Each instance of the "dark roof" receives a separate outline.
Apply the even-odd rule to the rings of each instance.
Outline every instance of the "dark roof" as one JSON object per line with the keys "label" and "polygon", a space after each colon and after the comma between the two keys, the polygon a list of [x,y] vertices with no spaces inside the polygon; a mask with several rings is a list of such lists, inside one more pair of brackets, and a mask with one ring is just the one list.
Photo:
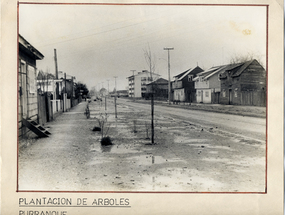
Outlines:
{"label": "dark roof", "polygon": [[196,68],[191,68],[173,77],[176,78],[180,80],[184,78],[184,77],[192,72],[197,69],[201,69],[199,70],[204,71],[198,66],[194,67]]}
{"label": "dark roof", "polygon": [[234,77],[240,76],[243,71],[254,61],[256,61],[255,58],[254,60],[248,61],[244,63],[240,66],[234,69],[232,69],[232,70],[233,74],[232,72],[231,76]]}
{"label": "dark roof", "polygon": [[19,34],[19,48],[23,51],[27,52],[27,54],[28,54],[32,57],[37,60],[40,60],[44,58],[44,55],[41,53],[27,41],[24,37]]}
{"label": "dark roof", "polygon": [[191,68],[175,76],[172,76],[179,79],[181,77],[191,69]]}
{"label": "dark roof", "polygon": [[140,75],[141,74],[146,74],[146,73],[150,75],[152,75],[161,76],[158,74],[153,72],[151,73],[147,70],[142,70],[142,72],[138,72],[137,74],[126,77],[129,78]]}
{"label": "dark roof", "polygon": [[156,84],[160,85],[169,83],[167,82],[169,81],[163,78],[161,78],[157,79],[157,80],[147,84],[146,85]]}
{"label": "dark roof", "polygon": [[220,75],[220,79],[223,79],[227,77],[226,72],[231,72],[230,76],[233,77],[237,77],[241,75],[244,70],[245,72],[245,70],[248,66],[254,62],[258,64],[259,64],[257,60],[254,59],[252,60],[241,63],[233,64],[228,65],[227,69],[221,74]]}

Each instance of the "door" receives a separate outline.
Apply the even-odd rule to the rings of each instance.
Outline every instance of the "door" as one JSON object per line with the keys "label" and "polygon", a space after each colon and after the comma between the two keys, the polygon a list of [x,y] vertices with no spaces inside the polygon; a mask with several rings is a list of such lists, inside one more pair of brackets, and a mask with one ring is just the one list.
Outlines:
{"label": "door", "polygon": [[18,85],[19,89],[18,100],[19,104],[18,105],[18,123],[19,135],[24,136],[26,132],[26,128],[27,127],[23,126],[22,119],[25,118],[25,120],[28,116],[28,107],[27,88],[27,81],[26,64],[22,61],[20,61],[19,64],[19,75],[18,73],[19,80]]}
{"label": "door", "polygon": [[231,105],[233,101],[233,96],[232,89],[229,89],[229,104]]}
{"label": "door", "polygon": [[27,77],[26,64],[22,62],[21,61],[20,74],[20,82],[21,80],[20,86],[21,84],[20,97],[21,113],[21,117],[20,121],[23,118],[27,118],[28,116],[28,107],[27,90]]}

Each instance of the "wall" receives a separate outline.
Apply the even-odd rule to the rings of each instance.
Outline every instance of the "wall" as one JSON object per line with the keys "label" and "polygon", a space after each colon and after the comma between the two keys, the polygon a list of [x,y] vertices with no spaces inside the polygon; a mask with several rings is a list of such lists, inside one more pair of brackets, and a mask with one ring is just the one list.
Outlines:
{"label": "wall", "polygon": [[175,89],[174,92],[174,96],[173,100],[176,101],[185,101],[185,93],[184,88],[180,89]]}
{"label": "wall", "polygon": [[199,80],[195,81],[195,89],[197,90],[198,89],[209,88],[209,82],[207,81],[206,81]]}
{"label": "wall", "polygon": [[[136,98],[140,98],[142,97],[142,93],[144,93],[147,91],[145,90],[142,91],[141,88],[144,87],[146,88],[146,84],[151,83],[151,80],[149,78],[151,77],[149,72],[141,72],[136,75],[135,74],[134,87],[134,92],[135,90],[134,94]],[[152,77],[154,81],[159,77],[159,75],[153,74],[152,73]],[[144,81],[142,81],[142,78],[146,78],[146,80]],[[145,83],[143,86],[142,83]]]}
{"label": "wall", "polygon": [[221,92],[220,103],[223,104],[244,105],[261,106],[266,106],[266,71],[255,61],[247,67],[240,76],[231,78],[227,73],[227,78],[221,80]]}
{"label": "wall", "polygon": [[219,73],[215,74],[209,78],[209,88],[214,89],[216,89],[216,92],[219,92],[221,87],[221,83],[219,78],[219,74],[217,74]]}
{"label": "wall", "polygon": [[203,92],[203,103],[211,103],[211,89],[204,89]]}
{"label": "wall", "polygon": [[22,125],[22,119],[25,118],[30,118],[37,121],[38,119],[38,107],[37,92],[36,75],[35,60],[29,59],[27,55],[25,53],[19,52],[19,91],[18,110],[19,116],[18,114],[19,136],[29,136],[28,132],[30,131]]}

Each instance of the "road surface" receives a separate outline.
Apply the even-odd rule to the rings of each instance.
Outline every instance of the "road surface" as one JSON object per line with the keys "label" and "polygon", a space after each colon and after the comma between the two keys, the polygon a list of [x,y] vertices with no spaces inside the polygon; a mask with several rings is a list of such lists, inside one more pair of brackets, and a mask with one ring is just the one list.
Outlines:
{"label": "road surface", "polygon": [[[169,106],[155,105],[155,114],[160,115],[168,116],[178,120],[185,121],[194,124],[210,127],[217,127],[221,130],[235,134],[244,136],[248,138],[256,139],[261,141],[265,141],[266,127],[266,118],[251,117],[236,115],[219,113],[204,111],[192,110],[174,107]],[[132,102],[131,100],[123,99],[118,99],[118,104],[125,108],[130,108],[134,111],[150,111],[150,105],[148,104]]]}
{"label": "road surface", "polygon": [[[114,99],[108,99],[106,111],[104,107],[104,102],[90,102],[91,119],[87,119],[83,114],[87,103],[83,102],[57,117],[54,121],[48,123],[44,126],[49,127],[51,134],[49,138],[31,139],[26,140],[26,147],[21,148],[19,152],[19,190],[24,191],[32,190],[39,191],[106,191],[115,192],[119,191],[140,192],[265,192],[266,184],[266,159],[265,126],[264,119],[181,109],[171,107],[155,106],[155,119],[154,146],[150,140],[150,105],[131,102],[133,101],[119,98],[117,102],[117,119],[115,116]],[[104,127],[105,135],[110,136],[113,146],[100,146],[101,133],[92,131],[93,126],[99,126],[98,119],[103,116],[107,113],[108,120]]]}

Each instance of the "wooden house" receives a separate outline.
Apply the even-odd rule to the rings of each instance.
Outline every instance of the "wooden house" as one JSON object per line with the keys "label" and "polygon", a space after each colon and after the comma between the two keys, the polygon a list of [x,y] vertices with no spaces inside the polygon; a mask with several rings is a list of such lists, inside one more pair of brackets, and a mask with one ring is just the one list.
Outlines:
{"label": "wooden house", "polygon": [[199,103],[219,103],[220,92],[221,88],[219,77],[219,73],[220,75],[225,70],[227,66],[223,65],[224,66],[216,66],[197,74],[196,78],[194,78],[195,83],[196,97],[196,102]]}
{"label": "wooden house", "polygon": [[154,94],[154,98],[157,99],[161,100],[168,99],[168,80],[167,80],[163,78],[159,78],[159,79],[146,85],[146,94],[145,98],[147,99],[149,98],[151,93],[153,92]]}
{"label": "wooden house", "polygon": [[36,60],[41,60],[45,57],[24,38],[19,34],[19,57],[18,62],[19,66],[18,71],[18,116],[19,136],[25,136],[28,130],[23,124],[23,119],[28,119],[38,120],[38,108],[37,87],[36,64]]}
{"label": "wooden house", "polygon": [[220,103],[223,104],[244,105],[261,106],[266,106],[266,70],[262,67],[258,61],[254,59],[254,60],[249,61],[242,63],[231,65],[229,65],[227,69],[219,76],[221,83],[221,92]]}
{"label": "wooden house", "polygon": [[175,80],[172,83],[173,101],[186,102],[195,102],[196,100],[196,92],[194,84],[194,79],[199,72],[200,74],[203,70],[198,66],[192,69],[189,69],[175,76],[174,77]]}

